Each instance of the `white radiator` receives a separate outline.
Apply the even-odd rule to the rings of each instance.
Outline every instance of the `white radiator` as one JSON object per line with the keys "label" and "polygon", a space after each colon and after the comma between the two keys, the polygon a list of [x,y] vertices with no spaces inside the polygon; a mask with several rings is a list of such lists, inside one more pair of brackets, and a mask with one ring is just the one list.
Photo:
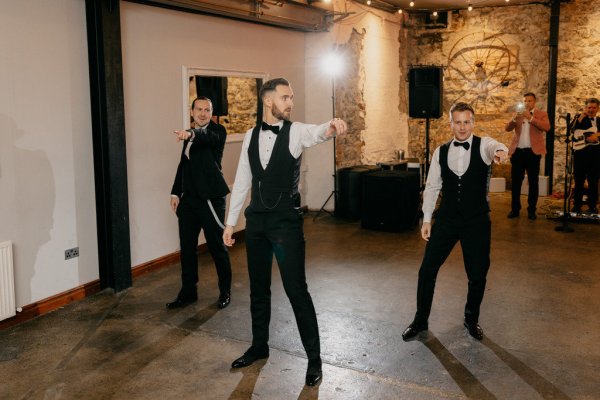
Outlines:
{"label": "white radiator", "polygon": [[0,243],[0,321],[16,315],[15,304],[14,279],[12,249],[12,242],[10,241]]}

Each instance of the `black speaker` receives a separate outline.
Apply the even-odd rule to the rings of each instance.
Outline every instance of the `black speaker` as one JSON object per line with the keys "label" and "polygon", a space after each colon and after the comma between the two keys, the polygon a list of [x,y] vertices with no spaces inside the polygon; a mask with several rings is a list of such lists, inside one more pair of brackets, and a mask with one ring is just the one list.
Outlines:
{"label": "black speaker", "polygon": [[359,165],[350,167],[342,168],[337,170],[337,178],[338,200],[336,204],[335,215],[337,217],[351,219],[358,219],[361,217],[362,201],[362,174],[380,170],[379,167],[372,165]]}
{"label": "black speaker", "polygon": [[420,201],[420,189],[419,174],[412,171],[379,171],[363,175],[363,195],[361,225],[363,228],[395,232],[413,229],[417,222],[417,214]]}
{"label": "black speaker", "polygon": [[409,69],[409,116],[413,118],[440,118],[442,114],[443,80],[443,69],[440,67],[417,67]]}
{"label": "black speaker", "polygon": [[228,115],[227,85],[228,87],[227,77],[208,76],[203,76],[195,75],[196,83],[196,92],[198,97],[203,96],[207,97],[212,100],[213,108],[213,115],[220,116]]}

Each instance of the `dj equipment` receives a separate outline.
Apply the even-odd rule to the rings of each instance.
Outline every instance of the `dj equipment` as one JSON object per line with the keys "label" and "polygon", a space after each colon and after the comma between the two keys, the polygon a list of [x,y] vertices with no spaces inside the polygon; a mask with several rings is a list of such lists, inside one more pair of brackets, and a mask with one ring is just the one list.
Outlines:
{"label": "dj equipment", "polygon": [[349,219],[359,219],[361,216],[362,200],[362,182],[364,174],[379,170],[378,166],[370,165],[358,165],[339,169],[337,173],[338,201],[334,216]]}
{"label": "dj equipment", "polygon": [[420,189],[419,174],[412,171],[406,171],[388,170],[368,173],[364,175],[362,185],[362,211],[361,224],[362,228],[397,232],[414,228],[417,222],[417,214],[420,201]]}

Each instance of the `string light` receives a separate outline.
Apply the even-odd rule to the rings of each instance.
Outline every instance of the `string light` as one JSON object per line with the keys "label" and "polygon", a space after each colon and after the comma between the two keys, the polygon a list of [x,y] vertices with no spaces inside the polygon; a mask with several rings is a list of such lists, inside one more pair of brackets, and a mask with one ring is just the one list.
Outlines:
{"label": "string light", "polygon": [[434,11],[432,15],[435,17],[439,16],[438,15],[438,12],[436,11]]}
{"label": "string light", "polygon": [[410,7],[414,7],[415,4],[414,1],[411,1],[409,4]]}
{"label": "string light", "polygon": [[369,5],[371,5],[371,0],[367,0],[366,4]]}
{"label": "string light", "polygon": [[398,9],[398,14],[402,14],[403,12],[403,10],[402,9]]}
{"label": "string light", "polygon": [[473,7],[470,3],[468,6],[468,11],[472,11],[473,9]]}

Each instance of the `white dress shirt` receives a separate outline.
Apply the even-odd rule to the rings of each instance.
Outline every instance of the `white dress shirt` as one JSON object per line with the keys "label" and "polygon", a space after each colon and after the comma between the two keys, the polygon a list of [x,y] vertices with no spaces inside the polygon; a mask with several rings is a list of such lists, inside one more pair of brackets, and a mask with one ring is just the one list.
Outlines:
{"label": "white dress shirt", "polygon": [[[423,195],[423,223],[431,222],[432,216],[442,184],[441,168],[439,158],[439,154],[440,146],[434,151],[430,167],[427,178],[426,186]],[[473,136],[471,135],[466,141],[470,146],[468,151],[461,146],[455,146],[451,142],[448,153],[448,166],[457,176],[461,176],[466,172],[469,167],[472,147]],[[492,163],[496,152],[501,150],[508,152],[507,146],[489,137],[481,137],[480,152],[482,160],[488,165]],[[454,138],[452,142],[457,141]]]}
{"label": "white dress shirt", "polygon": [[[249,129],[246,134],[243,142],[239,161],[234,184],[231,195],[228,216],[226,220],[226,225],[233,226],[237,224],[238,218],[252,184],[252,174],[249,161],[248,151],[253,129]],[[326,132],[331,122],[327,122],[321,125],[314,125],[297,122],[293,122],[290,128],[289,139],[289,150],[292,156],[297,159],[302,153],[304,149],[333,138],[326,136]],[[262,167],[267,168],[277,136],[269,130],[260,130],[259,135],[259,156]],[[276,125],[282,128],[283,120]]]}
{"label": "white dress shirt", "polygon": [[[191,128],[187,130],[188,133],[189,131],[191,135],[187,142],[186,147],[184,151],[184,153],[189,160],[189,153],[192,143],[195,138],[195,133],[193,129],[194,128]],[[200,129],[200,134],[206,134],[206,130],[209,124],[207,124],[195,129]]]}
{"label": "white dress shirt", "polygon": [[534,110],[530,111],[530,119],[524,118],[523,119],[519,141],[517,147],[523,149],[527,148],[531,148],[530,125],[531,127],[530,120],[533,116],[533,111]]}

